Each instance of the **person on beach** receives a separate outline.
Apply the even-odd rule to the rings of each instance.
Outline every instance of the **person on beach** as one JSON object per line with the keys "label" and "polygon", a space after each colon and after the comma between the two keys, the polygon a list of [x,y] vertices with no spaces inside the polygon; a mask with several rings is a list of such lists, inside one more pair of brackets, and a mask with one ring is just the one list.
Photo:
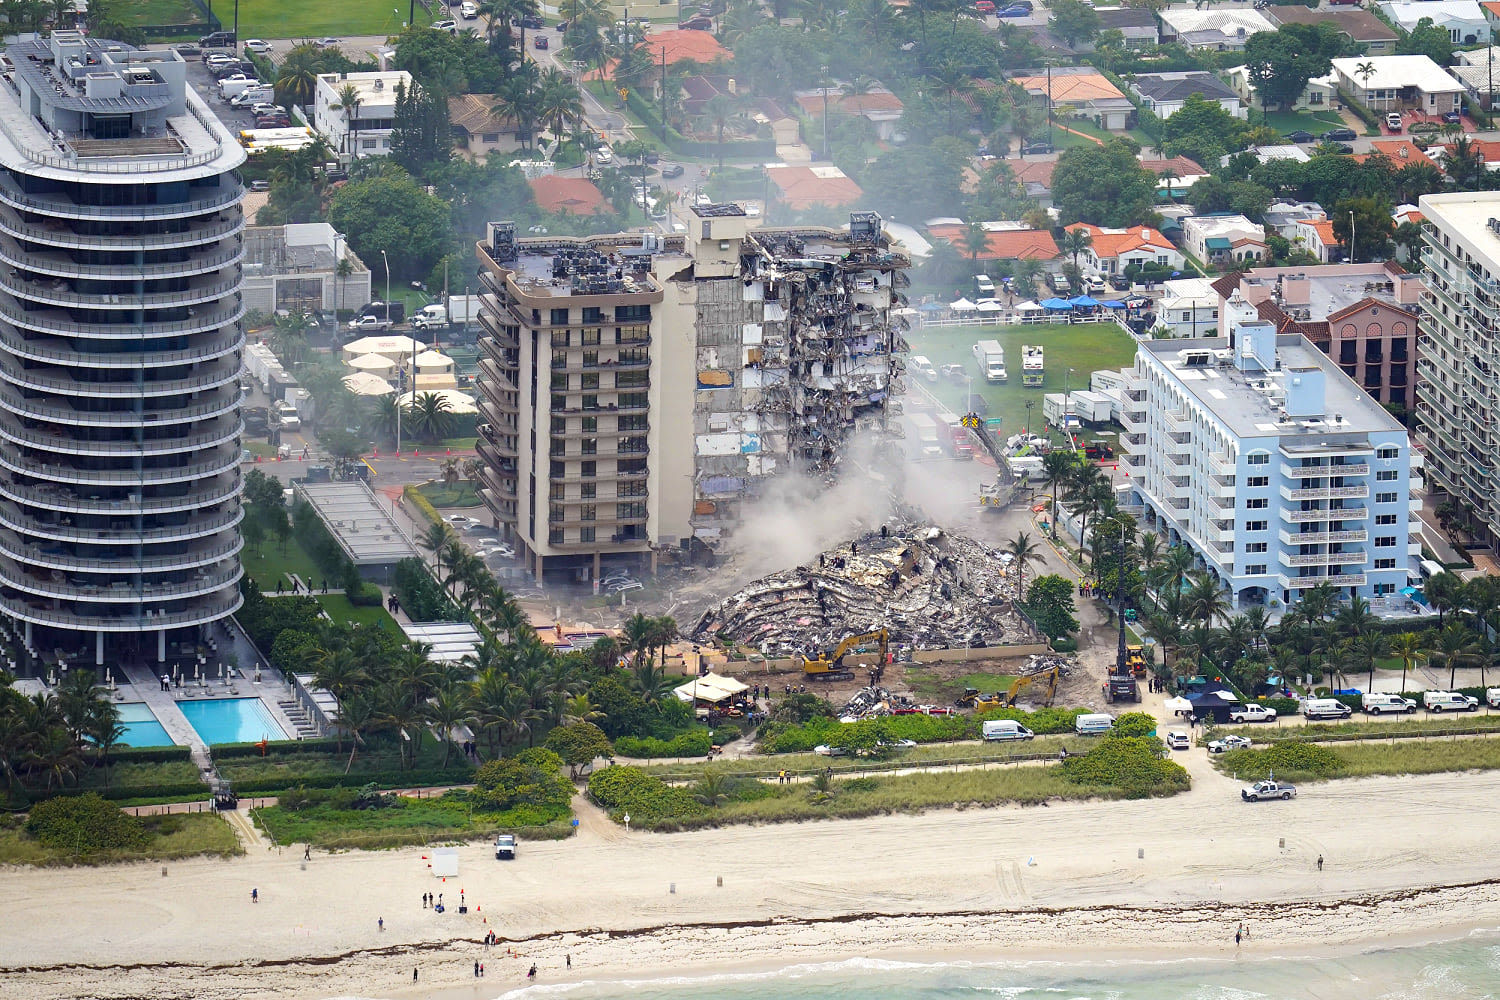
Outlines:
{"label": "person on beach", "polygon": [[379,917],[377,921],[378,925],[378,930],[383,933],[383,917]]}
{"label": "person on beach", "polygon": [[566,958],[566,968],[571,971],[571,955],[567,953]]}
{"label": "person on beach", "polygon": [[475,978],[478,978],[480,973],[479,967],[479,963],[476,959],[473,964],[473,973]]}
{"label": "person on beach", "polygon": [[1320,854],[1317,859],[1316,866],[1317,864],[1317,870],[1321,872],[1323,870],[1324,862],[1324,857]]}
{"label": "person on beach", "polygon": [[536,977],[537,973],[537,968],[534,963],[530,968],[528,974],[528,979],[534,981]]}
{"label": "person on beach", "polygon": [[1237,948],[1241,943],[1241,932],[1238,928],[1235,935],[1235,941]]}
{"label": "person on beach", "polygon": [[253,887],[251,894],[253,904],[254,903],[258,903],[258,889]]}
{"label": "person on beach", "polygon": [[418,981],[418,969],[414,967],[413,972],[413,981],[414,983]]}

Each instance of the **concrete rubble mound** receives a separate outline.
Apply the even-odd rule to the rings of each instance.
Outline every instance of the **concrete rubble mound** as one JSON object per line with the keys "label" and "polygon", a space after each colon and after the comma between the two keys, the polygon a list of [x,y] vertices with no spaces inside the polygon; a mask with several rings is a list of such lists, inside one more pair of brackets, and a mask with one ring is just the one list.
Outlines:
{"label": "concrete rubble mound", "polygon": [[1017,595],[1013,573],[1007,573],[1007,558],[968,536],[947,532],[925,521],[914,519],[888,525],[826,551],[807,564],[763,577],[704,612],[690,633],[693,641],[706,642],[723,633],[739,644],[753,646],[769,657],[812,656],[852,635],[888,628],[891,650],[903,645],[914,649],[963,648],[1032,641],[1032,628],[1011,606]]}

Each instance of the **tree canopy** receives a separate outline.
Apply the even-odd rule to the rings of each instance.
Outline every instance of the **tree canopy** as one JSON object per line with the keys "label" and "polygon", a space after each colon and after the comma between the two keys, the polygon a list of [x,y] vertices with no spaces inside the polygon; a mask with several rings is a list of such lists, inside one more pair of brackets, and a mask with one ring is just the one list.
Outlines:
{"label": "tree canopy", "polygon": [[366,179],[344,184],[332,198],[328,212],[329,220],[337,230],[346,234],[350,245],[365,262],[378,262],[383,249],[390,255],[393,274],[401,278],[426,278],[434,262],[455,247],[449,206],[440,199],[429,194],[407,173],[394,164],[383,164],[380,173]]}
{"label": "tree canopy", "polygon": [[1090,144],[1069,149],[1059,158],[1052,180],[1053,199],[1064,225],[1079,221],[1107,227],[1123,227],[1155,221],[1156,215],[1154,209],[1157,180],[1137,159],[1138,147],[1128,139],[1116,137],[1101,145]]}
{"label": "tree canopy", "polygon": [[1300,98],[1310,79],[1325,75],[1331,70],[1331,59],[1346,54],[1346,42],[1331,23],[1317,25],[1287,24],[1272,32],[1259,32],[1246,39],[1244,54],[1250,77],[1264,105],[1280,109],[1292,105]]}

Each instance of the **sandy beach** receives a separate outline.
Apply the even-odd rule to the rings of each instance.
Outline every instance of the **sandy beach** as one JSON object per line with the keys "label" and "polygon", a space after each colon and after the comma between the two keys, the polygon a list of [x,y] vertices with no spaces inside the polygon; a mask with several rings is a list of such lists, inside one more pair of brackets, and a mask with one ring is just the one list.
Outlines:
{"label": "sandy beach", "polygon": [[[1500,876],[1492,862],[1500,773],[1346,781],[1306,787],[1296,801],[1248,804],[1199,757],[1193,792],[1165,801],[1074,803],[673,834],[625,832],[585,806],[579,836],[565,842],[523,843],[516,862],[497,862],[484,843],[462,848],[459,878],[433,879],[422,849],[328,855],[260,847],[244,858],[127,867],[5,871],[0,927],[0,995],[45,999],[68,997],[232,998],[497,996],[537,965],[539,982],[645,978],[856,957],[1056,957],[1065,948],[1130,957],[1235,956],[1234,930],[1242,920],[1252,929],[1241,956],[1306,954],[1462,934],[1468,928],[1500,925]],[[422,908],[421,895],[442,892],[445,914]],[[491,928],[503,939],[498,949],[479,943]],[[482,988],[471,972],[476,959],[487,966]],[[456,913],[461,889],[470,912]]]}

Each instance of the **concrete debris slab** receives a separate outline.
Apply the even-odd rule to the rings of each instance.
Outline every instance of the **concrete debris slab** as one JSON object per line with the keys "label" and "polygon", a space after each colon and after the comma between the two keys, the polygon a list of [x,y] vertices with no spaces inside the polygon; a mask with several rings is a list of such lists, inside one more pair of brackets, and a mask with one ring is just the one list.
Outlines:
{"label": "concrete debris slab", "polygon": [[[991,646],[1035,641],[1033,629],[1013,605],[1017,597],[1014,572],[1000,553],[969,537],[944,531],[925,521],[910,519],[891,523],[831,548],[806,565],[764,576],[703,613],[691,633],[694,641],[706,642],[722,634],[769,657],[810,656],[852,634],[888,628],[893,649],[918,650]],[[862,662],[858,653],[850,653],[845,663],[857,670]]]}

